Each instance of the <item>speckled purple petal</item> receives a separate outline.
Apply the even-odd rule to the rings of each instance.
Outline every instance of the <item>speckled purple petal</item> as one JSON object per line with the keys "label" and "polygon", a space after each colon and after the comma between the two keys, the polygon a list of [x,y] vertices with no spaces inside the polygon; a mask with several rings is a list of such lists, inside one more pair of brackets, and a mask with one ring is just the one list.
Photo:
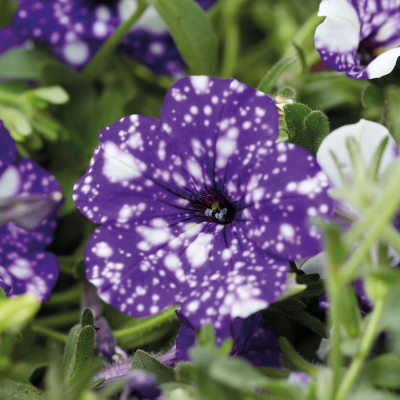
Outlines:
{"label": "speckled purple petal", "polygon": [[6,164],[14,162],[17,157],[17,152],[14,140],[12,138],[7,129],[6,129],[2,120],[0,120],[0,172],[3,170]]}
{"label": "speckled purple petal", "polygon": [[[320,251],[320,233],[307,225],[308,217],[329,215],[332,205],[327,193],[327,179],[309,153],[293,145],[274,143],[278,135],[278,112],[274,103],[268,96],[236,81],[205,77],[187,77],[174,84],[167,93],[160,122],[153,118],[134,115],[124,118],[100,132],[100,143],[86,173],[76,184],[73,196],[79,210],[94,222],[104,224],[95,231],[86,248],[85,257],[88,278],[97,288],[102,299],[129,315],[144,316],[157,313],[170,304],[180,303],[184,314],[195,327],[210,322],[218,329],[238,317],[245,318],[271,304],[286,287],[288,264],[284,259],[298,259],[314,255]],[[216,202],[218,212],[209,208]]]}
{"label": "speckled purple petal", "polygon": [[[0,278],[11,287],[10,296],[21,295],[19,294],[30,293],[35,294],[40,301],[47,300],[57,280],[59,273],[57,257],[54,254],[46,252],[31,252],[24,255],[19,255],[16,251],[5,254],[0,254]],[[1,231],[0,236],[2,238]]]}
{"label": "speckled purple petal", "polygon": [[335,70],[340,71],[347,71],[347,75],[352,78],[367,79],[377,78],[390,73],[393,69],[400,54],[400,27],[400,5],[394,1],[376,0],[372,1],[364,0],[323,0],[320,5],[319,16],[326,16],[325,21],[317,28],[315,36],[315,45],[321,56],[322,60]]}
{"label": "speckled purple petal", "polygon": [[[130,0],[122,0],[116,1],[109,5],[91,0],[47,0],[43,1],[31,0],[26,0],[21,4],[13,22],[13,28],[21,37],[33,39],[50,47],[54,54],[73,68],[81,68],[87,64],[107,39],[121,23],[127,20],[137,7],[137,2]],[[185,65],[165,24],[151,5],[150,5],[131,31],[124,37],[119,47],[121,51],[143,63],[156,73],[177,76],[181,75],[185,69]],[[202,0],[200,5],[204,8],[210,7],[216,0]]]}
{"label": "speckled purple petal", "polygon": [[[40,301],[47,299],[58,277],[58,264],[57,259],[52,253],[42,252],[51,242],[56,223],[57,210],[62,203],[62,196],[59,185],[51,174],[37,165],[34,161],[27,159],[22,159],[15,165],[8,164],[0,176],[0,206],[4,206],[7,201],[11,203],[7,207],[0,209],[0,218],[5,215],[2,214],[13,210],[12,205],[24,204],[26,213],[13,220],[0,226],[0,278],[12,287],[9,295],[17,295],[27,292],[36,294]],[[43,209],[30,210],[28,204],[23,202],[28,198],[46,198],[53,195],[55,199],[49,203],[42,203]],[[27,230],[21,226],[31,226],[34,230]]]}
{"label": "speckled purple petal", "polygon": [[11,288],[12,287],[7,284],[1,279],[0,280],[0,288],[4,291],[6,295],[8,295],[11,289]]}

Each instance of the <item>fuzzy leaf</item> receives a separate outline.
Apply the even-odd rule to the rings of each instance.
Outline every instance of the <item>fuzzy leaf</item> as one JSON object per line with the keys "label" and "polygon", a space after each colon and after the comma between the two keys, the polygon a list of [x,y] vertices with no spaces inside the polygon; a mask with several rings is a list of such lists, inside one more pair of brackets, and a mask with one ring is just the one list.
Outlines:
{"label": "fuzzy leaf", "polygon": [[38,389],[31,385],[28,385],[24,383],[16,382],[9,380],[2,380],[0,384],[1,388],[0,393],[0,400],[43,400],[47,398],[44,393]]}
{"label": "fuzzy leaf", "polygon": [[392,389],[400,389],[400,358],[393,354],[384,354],[379,356],[368,362],[367,367],[366,365],[367,371],[371,371],[371,377],[374,385],[385,388]]}
{"label": "fuzzy leaf", "polygon": [[70,376],[69,381],[72,385],[79,379],[79,375],[85,370],[92,360],[94,347],[95,337],[95,329],[91,326],[86,326],[80,331],[76,346],[74,367]]}
{"label": "fuzzy leaf", "polygon": [[83,327],[88,326],[86,325],[93,326],[94,324],[94,317],[92,311],[87,307],[85,307],[82,312],[81,317],[81,326]]}
{"label": "fuzzy leaf", "polygon": [[192,74],[199,75],[208,75],[215,76],[217,71],[217,40],[210,21],[206,14],[194,0],[150,0],[168,27],[183,58],[189,67]]}
{"label": "fuzzy leaf", "polygon": [[139,369],[151,374],[156,378],[157,384],[161,384],[175,381],[175,371],[171,368],[167,366],[145,352],[141,350],[137,350],[135,353],[132,365],[131,370]]}

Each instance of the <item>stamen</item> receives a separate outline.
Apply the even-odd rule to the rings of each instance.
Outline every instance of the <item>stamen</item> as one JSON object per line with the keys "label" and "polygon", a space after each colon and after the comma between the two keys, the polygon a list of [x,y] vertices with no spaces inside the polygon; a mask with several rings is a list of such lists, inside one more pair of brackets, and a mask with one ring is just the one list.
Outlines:
{"label": "stamen", "polygon": [[215,216],[218,220],[224,220],[224,214],[220,213],[216,213]]}
{"label": "stamen", "polygon": [[222,215],[226,215],[228,211],[227,208],[224,208],[220,210],[220,212]]}
{"label": "stamen", "polygon": [[211,207],[213,211],[217,210],[219,207],[219,206],[218,202],[214,202]]}
{"label": "stamen", "polygon": [[205,211],[205,215],[209,217],[212,216],[213,212],[213,210],[211,209],[206,209]]}

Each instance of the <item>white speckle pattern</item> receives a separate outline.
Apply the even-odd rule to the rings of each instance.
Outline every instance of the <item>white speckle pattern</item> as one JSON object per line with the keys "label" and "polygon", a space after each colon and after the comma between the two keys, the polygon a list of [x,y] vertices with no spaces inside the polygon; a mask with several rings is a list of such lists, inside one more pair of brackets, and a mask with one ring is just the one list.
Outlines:
{"label": "white speckle pattern", "polygon": [[[110,304],[129,315],[141,317],[151,315],[172,304],[180,303],[182,312],[195,327],[209,322],[220,328],[237,317],[244,318],[272,303],[285,290],[289,260],[313,256],[321,250],[321,234],[307,224],[311,207],[318,211],[323,204],[329,207],[323,215],[330,215],[332,203],[327,193],[329,183],[313,157],[302,148],[285,143],[275,144],[278,133],[279,116],[274,101],[267,96],[235,80],[204,77],[187,77],[175,83],[168,91],[161,114],[161,120],[137,115],[124,118],[99,132],[100,142],[85,175],[77,181],[74,190],[76,204],[79,210],[94,222],[103,225],[96,229],[88,243],[85,254],[87,277],[98,289],[99,294]],[[119,160],[112,168],[104,167],[109,161],[108,145]],[[140,131],[141,146],[131,146],[128,138]],[[135,166],[132,174],[124,173],[127,165]],[[283,154],[286,162],[277,161]]]}

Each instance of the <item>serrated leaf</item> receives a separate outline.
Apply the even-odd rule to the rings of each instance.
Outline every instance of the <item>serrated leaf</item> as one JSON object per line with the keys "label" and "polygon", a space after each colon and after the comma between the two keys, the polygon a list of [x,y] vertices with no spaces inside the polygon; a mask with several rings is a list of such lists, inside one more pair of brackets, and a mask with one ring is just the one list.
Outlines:
{"label": "serrated leaf", "polygon": [[283,314],[305,326],[316,333],[323,338],[329,338],[329,334],[326,326],[319,320],[310,314],[303,310],[280,310]]}
{"label": "serrated leaf", "polygon": [[131,370],[139,369],[144,371],[153,375],[156,379],[157,384],[161,384],[175,381],[175,371],[171,368],[162,363],[142,350],[136,350],[132,364]]}
{"label": "serrated leaf", "polygon": [[83,327],[88,326],[86,325],[93,326],[94,324],[94,317],[92,311],[87,307],[85,307],[82,312],[81,315],[81,320],[80,318],[81,326]]}
{"label": "serrated leaf", "polygon": [[215,76],[217,72],[217,40],[210,21],[207,15],[195,1],[191,0],[149,0],[153,4],[157,11],[168,27],[183,58],[189,67],[191,74],[198,75],[206,75]]}
{"label": "serrated leaf", "polygon": [[74,366],[72,372],[70,376],[69,381],[72,385],[77,381],[80,375],[90,363],[92,359],[93,355],[94,346],[95,340],[95,329],[91,326],[86,326],[81,329],[76,345]]}
{"label": "serrated leaf", "polygon": [[257,90],[261,91],[266,94],[270,94],[272,91],[276,82],[283,72],[289,67],[297,60],[297,56],[291,56],[293,57],[288,57],[281,60],[276,63],[266,74],[261,81],[257,87]]}

